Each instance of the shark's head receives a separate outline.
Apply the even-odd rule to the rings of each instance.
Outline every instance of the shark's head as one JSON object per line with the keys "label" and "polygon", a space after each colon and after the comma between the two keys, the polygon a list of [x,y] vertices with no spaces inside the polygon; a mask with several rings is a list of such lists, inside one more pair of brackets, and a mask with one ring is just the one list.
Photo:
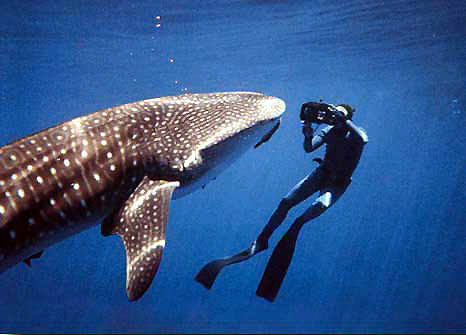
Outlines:
{"label": "shark's head", "polygon": [[204,184],[210,179],[214,177],[249,148],[256,144],[264,142],[263,138],[277,129],[281,116],[285,110],[285,102],[278,98],[250,92],[233,92],[230,93],[190,94],[149,100],[143,102],[155,108],[159,121],[155,128],[158,135],[147,148],[150,153],[150,160],[155,172],[168,179],[175,179],[181,181],[181,187],[174,193],[178,197],[190,192],[195,188]]}

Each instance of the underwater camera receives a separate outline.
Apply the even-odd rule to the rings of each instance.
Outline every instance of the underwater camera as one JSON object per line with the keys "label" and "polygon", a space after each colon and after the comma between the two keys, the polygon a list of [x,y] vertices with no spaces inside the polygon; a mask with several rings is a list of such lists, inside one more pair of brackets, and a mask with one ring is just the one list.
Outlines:
{"label": "underwater camera", "polygon": [[325,103],[319,102],[309,102],[302,105],[300,116],[301,121],[306,122],[320,124],[336,125],[337,121],[337,115],[338,111],[336,110],[334,106]]}

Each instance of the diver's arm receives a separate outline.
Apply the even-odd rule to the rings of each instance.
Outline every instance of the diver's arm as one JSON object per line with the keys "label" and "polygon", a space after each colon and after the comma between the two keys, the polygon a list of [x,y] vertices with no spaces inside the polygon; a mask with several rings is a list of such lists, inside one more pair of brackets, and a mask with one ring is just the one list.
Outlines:
{"label": "diver's arm", "polygon": [[351,132],[357,135],[360,139],[363,145],[364,144],[368,143],[368,137],[365,131],[361,128],[356,126],[351,120],[347,119],[346,121],[345,119],[345,124],[346,124],[350,132]]}
{"label": "diver's arm", "polygon": [[306,153],[309,153],[317,149],[324,144],[324,138],[326,134],[328,131],[328,127],[322,130],[320,134],[313,136],[312,129],[310,125],[306,124],[303,125],[304,143],[304,149]]}

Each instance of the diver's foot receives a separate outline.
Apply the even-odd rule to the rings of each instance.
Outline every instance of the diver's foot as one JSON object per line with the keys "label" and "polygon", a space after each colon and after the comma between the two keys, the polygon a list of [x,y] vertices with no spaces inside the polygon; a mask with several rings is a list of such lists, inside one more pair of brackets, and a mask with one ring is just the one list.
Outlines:
{"label": "diver's foot", "polygon": [[268,242],[269,241],[265,240],[258,239],[253,242],[249,249],[249,253],[251,257],[252,256],[268,248]]}

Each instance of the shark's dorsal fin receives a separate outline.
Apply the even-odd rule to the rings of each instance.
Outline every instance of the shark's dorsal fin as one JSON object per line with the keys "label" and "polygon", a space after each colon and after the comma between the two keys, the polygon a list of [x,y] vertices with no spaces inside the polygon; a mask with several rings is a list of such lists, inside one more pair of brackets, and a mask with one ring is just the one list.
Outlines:
{"label": "shark's dorsal fin", "polygon": [[181,184],[177,181],[169,181],[155,180],[145,177],[118,212],[106,219],[102,225],[102,232],[103,236],[114,235],[119,235],[124,243],[127,259],[127,292],[130,302],[139,299],[150,285],[156,273],[161,260],[165,242],[166,225],[172,192]]}

